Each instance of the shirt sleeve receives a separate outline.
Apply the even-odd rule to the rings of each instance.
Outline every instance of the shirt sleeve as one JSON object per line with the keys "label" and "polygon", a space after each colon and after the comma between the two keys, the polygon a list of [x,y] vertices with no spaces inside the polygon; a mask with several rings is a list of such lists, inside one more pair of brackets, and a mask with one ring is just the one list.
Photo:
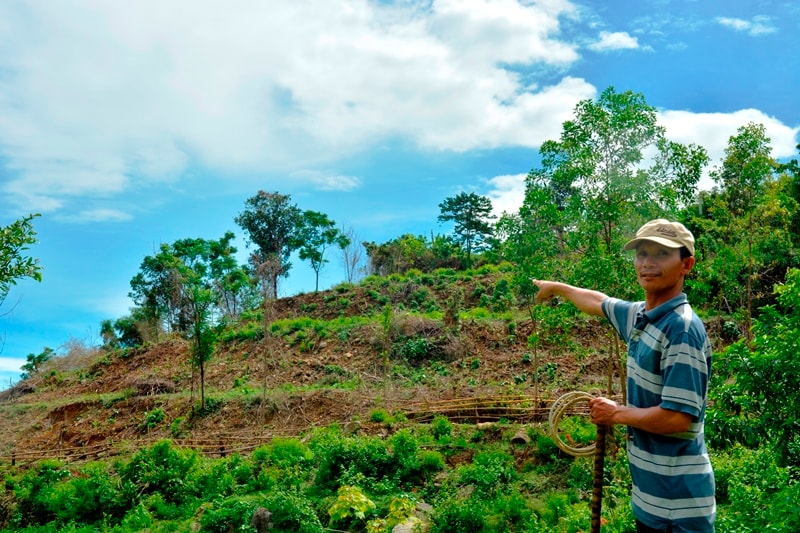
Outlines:
{"label": "shirt sleeve", "polygon": [[620,337],[625,343],[629,343],[636,315],[636,303],[621,300],[611,297],[607,297],[601,304],[602,311]]}

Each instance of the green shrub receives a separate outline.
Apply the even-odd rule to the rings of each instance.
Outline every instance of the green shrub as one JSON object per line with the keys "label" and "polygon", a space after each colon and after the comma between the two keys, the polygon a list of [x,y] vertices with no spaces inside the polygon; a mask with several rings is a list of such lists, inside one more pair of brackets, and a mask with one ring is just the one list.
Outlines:
{"label": "green shrub", "polygon": [[467,317],[474,320],[487,319],[492,317],[492,314],[483,304],[482,306],[473,308],[466,312]]}
{"label": "green shrub", "polygon": [[121,520],[133,503],[136,493],[130,485],[118,483],[106,465],[99,463],[88,463],[78,470],[72,471],[55,461],[44,461],[36,468],[24,475],[18,483],[12,485],[17,501],[17,515],[13,520],[19,526],[45,525],[52,522],[56,524],[97,524],[105,521],[115,523]]}
{"label": "green shrub", "polygon": [[[714,424],[713,429],[719,433],[712,437],[712,442],[719,443],[729,439],[745,443],[769,441],[775,448],[782,465],[800,467],[800,416],[796,407],[800,402],[800,358],[797,354],[800,343],[800,269],[792,269],[786,274],[786,283],[775,288],[782,311],[773,306],[765,306],[752,326],[753,339],[751,345],[740,339],[714,362],[724,361],[722,373],[736,378],[733,384],[725,382],[718,393],[712,388],[709,397],[716,412],[709,417]],[[726,438],[720,438],[722,431]],[[737,429],[742,435],[736,436]]]}
{"label": "green shrub", "polygon": [[496,312],[504,312],[509,310],[516,303],[508,281],[502,277],[496,284],[491,297],[491,308]]}
{"label": "green shrub", "polygon": [[255,463],[256,470],[265,465],[275,466],[285,468],[300,465],[304,465],[308,466],[313,459],[314,455],[309,447],[295,438],[274,438],[271,444],[265,446],[261,446],[255,449],[252,454],[252,459]]}
{"label": "green shrub", "polygon": [[486,524],[485,516],[486,512],[483,503],[477,499],[461,500],[457,498],[452,498],[444,501],[437,506],[432,518],[430,533],[479,533],[485,530]]}
{"label": "green shrub", "polygon": [[430,425],[431,432],[435,439],[439,440],[444,437],[449,437],[452,433],[452,425],[447,417],[440,415],[435,415]]}
{"label": "green shrub", "polygon": [[161,493],[156,492],[141,496],[141,501],[146,510],[150,513],[155,520],[167,521],[185,518],[191,514],[197,502],[195,499],[187,500],[180,502],[174,502],[166,501]]}
{"label": "green shrub", "polygon": [[257,321],[244,321],[234,327],[227,328],[220,333],[219,340],[222,342],[256,340],[263,338],[264,334],[263,325]]}
{"label": "green shrub", "polygon": [[191,483],[193,473],[198,461],[197,451],[174,448],[169,441],[161,441],[148,448],[143,449],[136,453],[130,462],[121,468],[120,473],[123,482],[128,482],[134,485],[139,494],[160,494],[167,504],[177,504],[186,502],[188,498],[195,496],[194,488]]}
{"label": "green shrub", "polygon": [[306,498],[294,492],[278,490],[271,492],[259,503],[272,513],[271,520],[273,524],[273,530],[283,533],[322,533],[324,529],[316,513]]}
{"label": "green shrub", "polygon": [[380,409],[375,409],[371,411],[369,417],[372,422],[379,423],[387,423],[391,421],[391,416],[385,409],[379,408]]}
{"label": "green shrub", "polygon": [[170,427],[170,431],[173,438],[177,439],[181,438],[185,436],[186,432],[183,426],[184,418],[182,417],[176,417],[173,421]]}
{"label": "green shrub", "polygon": [[512,482],[519,478],[514,465],[514,458],[508,454],[503,452],[484,451],[476,454],[472,464],[459,467],[459,476],[462,484],[471,484],[475,486],[478,493],[490,494],[507,490]]}
{"label": "green shrub", "polygon": [[754,451],[741,446],[736,446],[724,453],[713,454],[712,458],[717,486],[717,495],[719,503],[717,524],[720,531],[800,531],[800,484],[796,478],[792,479],[792,470],[780,466],[780,454],[768,446]]}
{"label": "green shrub", "polygon": [[445,468],[445,461],[443,455],[439,452],[435,450],[422,450],[419,454],[419,466],[423,474],[428,475],[437,473],[443,471]]}
{"label": "green shrub", "polygon": [[569,471],[567,479],[567,486],[580,491],[591,492],[593,484],[593,475],[592,462],[593,458],[578,458],[569,465]]}
{"label": "green shrub", "polygon": [[153,524],[154,520],[153,516],[142,503],[140,503],[127,512],[120,524],[123,531],[144,531],[149,529]]}
{"label": "green shrub", "polygon": [[428,358],[432,346],[430,340],[424,337],[406,337],[395,343],[395,350],[398,355],[409,362],[418,362]]}
{"label": "green shrub", "polygon": [[472,288],[472,293],[470,293],[470,297],[474,300],[478,299],[486,293],[486,288],[480,283],[476,283]]}
{"label": "green shrub", "polygon": [[[441,462],[431,454],[420,454],[416,438],[407,429],[396,432],[388,442],[376,437],[363,438],[343,438],[327,439],[315,447],[315,452],[319,460],[315,478],[315,487],[330,493],[340,486],[346,484],[359,486],[365,489],[383,492],[395,490],[402,484],[414,483],[440,468]],[[423,464],[423,456],[427,462]]]}
{"label": "green shrub", "polygon": [[548,435],[539,433],[535,437],[536,448],[534,454],[541,461],[548,463],[556,462],[559,457],[560,451],[555,441]]}
{"label": "green shrub", "polygon": [[230,499],[228,500],[216,501],[208,508],[204,510],[201,520],[202,531],[205,533],[228,533],[232,531],[243,533],[255,532],[256,530],[250,526],[251,518],[256,505],[252,502],[247,502],[240,499]]}
{"label": "green shrub", "polygon": [[568,494],[559,492],[557,493],[550,493],[545,496],[544,505],[543,509],[539,509],[539,513],[541,517],[546,524],[556,525],[559,521],[567,515],[567,510],[570,504],[570,498]]}
{"label": "green shrub", "polygon": [[228,497],[235,493],[239,487],[246,486],[249,482],[253,475],[252,465],[237,454],[229,458],[217,461],[208,461],[198,466],[193,484],[197,486],[197,492],[204,501],[211,501],[223,497]]}
{"label": "green shrub", "polygon": [[390,442],[391,459],[394,463],[393,467],[396,480],[402,482],[411,480],[416,481],[422,476],[421,466],[418,454],[418,444],[416,440],[408,429],[402,429],[393,435]]}
{"label": "green shrub", "polygon": [[324,370],[327,374],[343,376],[349,373],[339,365],[325,365]]}
{"label": "green shrub", "polygon": [[138,428],[142,431],[148,431],[153,429],[164,420],[165,416],[165,412],[161,408],[157,408],[150,411],[145,412],[143,419]]}
{"label": "green shrub", "polygon": [[9,486],[13,491],[17,501],[17,506],[15,514],[12,519],[12,523],[16,526],[26,526],[38,524],[45,524],[56,519],[57,514],[53,512],[50,503],[54,485],[60,481],[69,478],[72,473],[58,460],[44,460],[36,467],[22,475],[20,479]]}
{"label": "green shrub", "polygon": [[343,485],[337,491],[337,496],[335,501],[328,511],[331,525],[339,527],[346,527],[351,528],[354,523],[361,522],[365,522],[375,510],[376,506],[374,502],[366,496],[361,488],[355,486]]}
{"label": "green shrub", "polygon": [[524,497],[516,492],[511,494],[499,496],[490,503],[487,519],[493,531],[530,531],[526,528],[531,522],[533,518],[533,513]]}
{"label": "green shrub", "polygon": [[315,485],[322,489],[333,491],[353,478],[356,473],[369,480],[378,481],[394,473],[394,464],[387,452],[385,443],[377,438],[342,438],[332,442],[325,443],[324,448],[314,451],[320,460],[315,479]]}

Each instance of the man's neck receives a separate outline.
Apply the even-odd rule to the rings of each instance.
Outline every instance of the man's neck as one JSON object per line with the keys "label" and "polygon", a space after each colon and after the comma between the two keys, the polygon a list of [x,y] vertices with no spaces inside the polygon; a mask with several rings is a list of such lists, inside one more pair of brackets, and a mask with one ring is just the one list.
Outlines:
{"label": "man's neck", "polygon": [[653,309],[681,294],[683,290],[683,285],[681,284],[668,291],[654,292],[645,292],[645,310],[648,311]]}

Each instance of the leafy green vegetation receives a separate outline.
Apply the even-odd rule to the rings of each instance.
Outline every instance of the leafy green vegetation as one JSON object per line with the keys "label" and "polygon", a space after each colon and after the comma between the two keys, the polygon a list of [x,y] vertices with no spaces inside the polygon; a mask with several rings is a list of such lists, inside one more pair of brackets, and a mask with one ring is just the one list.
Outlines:
{"label": "leafy green vegetation", "polygon": [[[276,531],[323,531],[325,527],[352,530],[384,531],[411,516],[415,503],[429,501],[431,531],[539,531],[570,532],[589,528],[588,496],[591,491],[591,459],[562,456],[542,430],[530,428],[536,438],[527,454],[504,439],[474,438],[472,425],[456,425],[440,417],[429,426],[421,425],[399,430],[389,438],[344,436],[337,427],[319,428],[302,441],[292,438],[276,439],[249,454],[213,459],[162,441],[126,460],[69,465],[56,461],[43,461],[29,469],[5,469],[5,489],[14,496],[6,531],[104,531],[124,533],[148,528],[152,530],[255,531],[249,524],[257,508],[267,509]],[[800,485],[790,471],[780,466],[780,457],[768,448],[754,450],[739,445],[712,454],[718,482],[719,532],[755,531],[769,523],[770,531],[796,531]],[[627,466],[623,450],[606,460],[604,531],[633,532],[629,508]],[[458,458],[452,465],[444,457]]]}

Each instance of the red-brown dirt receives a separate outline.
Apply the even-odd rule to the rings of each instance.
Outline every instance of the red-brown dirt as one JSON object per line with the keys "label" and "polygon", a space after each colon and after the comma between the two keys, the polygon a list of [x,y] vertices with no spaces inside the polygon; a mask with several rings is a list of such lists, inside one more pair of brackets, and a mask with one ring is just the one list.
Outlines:
{"label": "red-brown dirt", "polygon": [[[81,367],[65,371],[46,369],[0,394],[0,460],[26,461],[45,457],[64,457],[77,460],[125,453],[164,437],[214,453],[249,450],[273,437],[300,435],[314,427],[340,423],[346,430],[386,431],[377,412],[384,411],[396,420],[428,420],[435,414],[477,423],[505,418],[526,421],[541,420],[549,402],[570,389],[607,389],[611,330],[600,320],[576,317],[565,335],[557,335],[559,327],[540,332],[526,311],[517,312],[512,320],[463,319],[455,332],[438,321],[396,311],[391,316],[392,337],[403,339],[427,338],[429,354],[418,361],[384,356],[388,338],[379,317],[338,336],[315,337],[310,332],[303,343],[290,336],[224,341],[206,365],[204,383],[207,412],[200,412],[199,376],[190,364],[190,344],[176,337],[127,352],[93,351]],[[375,304],[364,288],[351,288],[345,310],[330,305],[339,295],[331,291],[280,299],[274,305],[275,318],[309,317],[322,319],[374,313]],[[527,341],[534,332],[542,337],[542,343],[532,350]],[[401,301],[409,295],[398,294],[392,300]]]}

